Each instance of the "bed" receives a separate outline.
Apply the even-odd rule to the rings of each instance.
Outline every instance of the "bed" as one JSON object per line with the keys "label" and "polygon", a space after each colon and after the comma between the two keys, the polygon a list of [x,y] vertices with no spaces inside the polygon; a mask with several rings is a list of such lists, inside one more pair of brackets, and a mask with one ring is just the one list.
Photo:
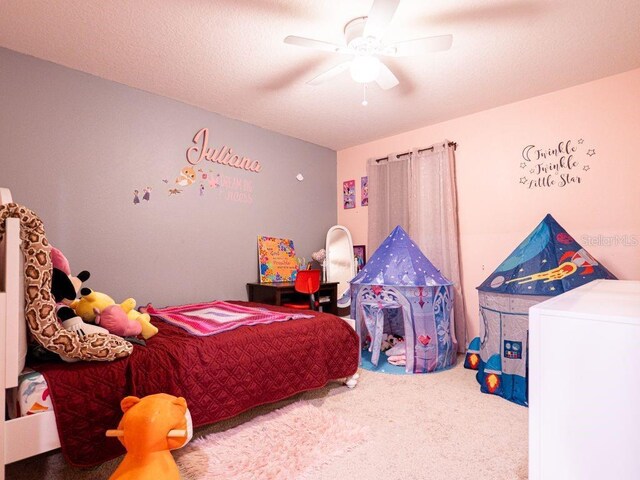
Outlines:
{"label": "bed", "polygon": [[[30,363],[31,367],[40,374],[46,383],[44,387],[32,375],[31,380],[45,390],[53,410],[45,405],[38,412],[5,421],[0,433],[0,447],[6,464],[60,447],[68,463],[77,466],[93,466],[124,453],[119,441],[105,437],[105,431],[116,426],[121,416],[119,401],[128,394],[143,396],[161,391],[187,398],[195,426],[202,426],[231,417],[258,405],[278,401],[303,391],[319,388],[333,380],[345,379],[350,388],[356,384],[358,360],[358,339],[352,328],[339,317],[318,311],[313,317],[241,328],[209,337],[195,337],[177,327],[151,318],[160,331],[143,346],[135,346],[131,356],[112,362],[80,362],[72,364],[62,362]],[[19,225],[16,219],[7,219],[7,232],[0,248],[0,326],[0,343],[4,349],[4,383],[0,389],[0,401],[6,402],[7,389],[16,388],[24,366],[26,351],[26,327],[22,313],[24,309]],[[0,188],[0,202],[10,202],[10,192]],[[270,307],[275,311],[288,311],[283,307]],[[0,468],[0,479],[4,479],[4,468]],[[255,303],[233,302],[251,306]]]}

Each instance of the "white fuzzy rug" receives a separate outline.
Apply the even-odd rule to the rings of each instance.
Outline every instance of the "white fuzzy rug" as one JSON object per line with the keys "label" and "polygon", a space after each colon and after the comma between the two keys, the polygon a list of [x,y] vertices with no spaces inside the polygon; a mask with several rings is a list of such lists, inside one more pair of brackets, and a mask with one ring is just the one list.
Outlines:
{"label": "white fuzzy rug", "polygon": [[[259,431],[265,424],[262,420],[275,410],[303,400],[332,416],[370,430],[364,441],[344,455],[334,456],[329,453],[320,466],[308,472],[306,477],[311,480],[333,480],[338,479],[361,480],[380,478],[387,480],[477,480],[481,479],[518,480],[527,478],[528,409],[491,395],[482,394],[474,377],[475,372],[463,369],[460,356],[458,366],[445,372],[423,375],[385,375],[362,370],[359,384],[351,391],[337,382],[319,390],[302,394],[290,400],[254,409],[237,417],[197,431],[199,438],[213,433],[229,436],[235,427],[258,425],[255,429],[258,440],[271,437]],[[49,453],[8,466],[7,478],[25,480],[96,480],[107,479],[117,466],[119,459],[92,470],[78,470],[66,466],[60,454]],[[279,443],[271,438],[274,456],[281,453]],[[189,451],[175,451],[176,457],[180,463]],[[238,456],[231,453],[231,460],[235,461]]]}
{"label": "white fuzzy rug", "polygon": [[306,401],[299,401],[223,432],[211,434],[195,440],[183,450],[175,453],[181,473],[185,480],[209,479],[240,480],[295,480],[307,475],[315,469],[350,451],[365,439],[367,429],[350,421],[342,414],[314,406]]}

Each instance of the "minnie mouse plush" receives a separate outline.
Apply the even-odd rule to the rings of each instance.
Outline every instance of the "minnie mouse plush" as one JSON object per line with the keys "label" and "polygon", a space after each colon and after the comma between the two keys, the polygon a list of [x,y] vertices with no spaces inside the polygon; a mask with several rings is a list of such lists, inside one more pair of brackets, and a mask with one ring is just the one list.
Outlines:
{"label": "minnie mouse plush", "polygon": [[83,282],[87,281],[90,277],[90,273],[85,270],[80,272],[75,277],[71,275],[69,263],[67,259],[60,250],[52,246],[51,251],[51,257],[53,266],[52,279],[52,293],[55,299],[58,304],[70,305],[77,297],[77,295],[82,286]]}
{"label": "minnie mouse plush", "polygon": [[[51,257],[53,266],[51,291],[56,301],[57,305],[56,314],[63,327],[69,331],[73,331],[82,336],[97,333],[110,333],[104,328],[93,325],[84,323],[69,306],[77,297],[77,295],[82,286],[83,282],[89,279],[90,275],[89,271],[82,271],[75,277],[71,275],[69,263],[67,259],[60,250],[52,246],[51,251]],[[70,362],[77,361],[61,355],[61,358],[65,361]]]}

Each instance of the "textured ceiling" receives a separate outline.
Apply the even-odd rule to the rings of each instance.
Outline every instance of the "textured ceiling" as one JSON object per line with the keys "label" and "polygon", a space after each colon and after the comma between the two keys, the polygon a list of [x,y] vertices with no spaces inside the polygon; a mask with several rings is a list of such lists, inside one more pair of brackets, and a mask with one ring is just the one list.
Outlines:
{"label": "textured ceiling", "polygon": [[387,63],[401,81],[398,87],[384,92],[374,85],[368,89],[369,106],[361,107],[362,88],[345,73],[326,84],[311,87],[304,82],[343,60],[341,55],[314,51],[284,44],[283,37],[292,34],[340,43],[345,22],[368,13],[373,0],[92,0],[0,0],[0,46],[47,60],[177,100],[337,150],[346,147],[640,67],[640,0],[458,0],[402,0],[388,32],[389,41],[452,33],[454,37],[452,50],[418,57],[392,59]]}

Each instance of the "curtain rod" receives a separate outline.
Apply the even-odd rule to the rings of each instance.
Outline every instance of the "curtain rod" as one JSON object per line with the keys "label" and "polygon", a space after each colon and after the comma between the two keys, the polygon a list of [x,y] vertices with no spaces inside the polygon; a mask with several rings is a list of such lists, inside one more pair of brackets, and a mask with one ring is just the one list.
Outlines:
{"label": "curtain rod", "polygon": [[[435,146],[431,146],[426,148],[420,149],[416,152],[421,153],[425,151],[433,151]],[[448,142],[447,146],[451,146],[455,149],[453,150],[455,151],[457,147],[457,143],[455,142]],[[411,154],[413,152],[409,151],[408,151],[403,153],[396,155],[396,157],[399,157]],[[385,160],[387,160],[390,158],[387,156],[375,160],[376,163],[378,163]]]}

